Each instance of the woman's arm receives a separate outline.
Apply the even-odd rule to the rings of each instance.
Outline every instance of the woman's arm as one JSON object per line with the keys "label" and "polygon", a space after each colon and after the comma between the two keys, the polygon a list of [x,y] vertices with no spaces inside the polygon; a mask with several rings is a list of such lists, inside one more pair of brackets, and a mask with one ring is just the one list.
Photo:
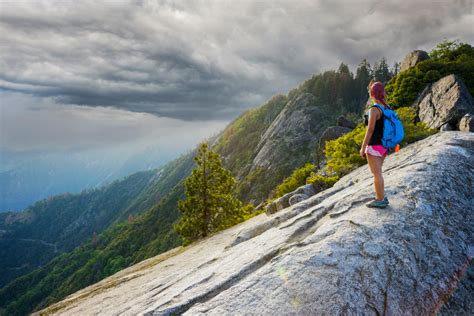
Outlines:
{"label": "woman's arm", "polygon": [[379,118],[380,112],[374,107],[370,109],[367,129],[360,152],[360,156],[365,159],[365,150],[371,137],[372,137],[375,127],[376,120]]}

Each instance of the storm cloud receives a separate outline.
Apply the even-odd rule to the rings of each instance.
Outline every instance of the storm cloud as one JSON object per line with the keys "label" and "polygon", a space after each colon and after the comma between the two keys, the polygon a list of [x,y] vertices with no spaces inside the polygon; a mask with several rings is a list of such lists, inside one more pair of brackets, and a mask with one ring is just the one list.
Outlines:
{"label": "storm cloud", "polygon": [[284,93],[316,72],[336,67],[342,61],[354,67],[364,58],[373,61],[385,56],[390,62],[398,61],[409,51],[416,49],[430,49],[443,39],[457,39],[473,43],[473,1],[377,1],[373,0],[355,1],[245,1],[207,1],[35,1],[1,2],[0,15],[0,93],[8,91],[53,100],[59,104],[95,107],[112,107],[134,112],[145,112],[164,117],[189,121],[198,120],[230,120],[247,108],[257,106],[276,93]]}

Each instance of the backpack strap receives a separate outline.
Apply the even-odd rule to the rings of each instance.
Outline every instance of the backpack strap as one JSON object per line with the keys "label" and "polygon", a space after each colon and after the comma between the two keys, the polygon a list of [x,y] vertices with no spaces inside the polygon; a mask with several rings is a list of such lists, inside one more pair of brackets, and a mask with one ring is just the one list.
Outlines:
{"label": "backpack strap", "polygon": [[382,107],[378,104],[375,104],[371,106],[367,109],[369,110],[374,107],[378,108],[381,112],[382,118],[384,117],[384,111]]}

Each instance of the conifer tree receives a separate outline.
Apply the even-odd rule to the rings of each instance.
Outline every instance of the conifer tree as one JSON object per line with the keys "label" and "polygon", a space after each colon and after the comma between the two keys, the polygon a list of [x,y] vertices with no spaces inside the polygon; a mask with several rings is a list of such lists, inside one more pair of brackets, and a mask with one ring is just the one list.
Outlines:
{"label": "conifer tree", "polygon": [[391,73],[388,65],[385,58],[383,56],[380,61],[376,63],[375,62],[373,73],[373,78],[375,81],[379,81],[385,84],[390,80],[393,75]]}
{"label": "conifer tree", "polygon": [[359,104],[359,108],[363,108],[368,98],[368,94],[367,87],[373,75],[372,72],[373,72],[370,64],[365,58],[359,65],[356,71],[356,75],[355,77],[357,94],[356,95]]}
{"label": "conifer tree", "polygon": [[231,190],[236,182],[229,171],[223,168],[221,160],[218,154],[210,150],[207,143],[204,142],[199,145],[198,152],[194,159],[197,166],[192,172],[190,176],[184,182],[186,194],[186,199],[178,201],[178,207],[182,214],[180,221],[173,226],[183,239],[183,244],[186,245],[197,239],[203,238],[214,232],[224,229],[244,220],[244,212],[241,202],[231,195]]}

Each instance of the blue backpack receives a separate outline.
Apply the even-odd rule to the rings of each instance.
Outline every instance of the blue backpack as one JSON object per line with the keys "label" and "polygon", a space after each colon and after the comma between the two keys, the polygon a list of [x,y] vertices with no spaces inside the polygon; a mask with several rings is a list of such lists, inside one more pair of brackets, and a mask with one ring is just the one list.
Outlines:
{"label": "blue backpack", "polygon": [[373,107],[377,107],[381,110],[383,115],[384,123],[382,142],[382,146],[386,148],[395,148],[397,144],[400,144],[404,137],[404,130],[403,125],[397,114],[393,110],[389,109],[383,107],[378,104],[375,104],[369,108]]}

